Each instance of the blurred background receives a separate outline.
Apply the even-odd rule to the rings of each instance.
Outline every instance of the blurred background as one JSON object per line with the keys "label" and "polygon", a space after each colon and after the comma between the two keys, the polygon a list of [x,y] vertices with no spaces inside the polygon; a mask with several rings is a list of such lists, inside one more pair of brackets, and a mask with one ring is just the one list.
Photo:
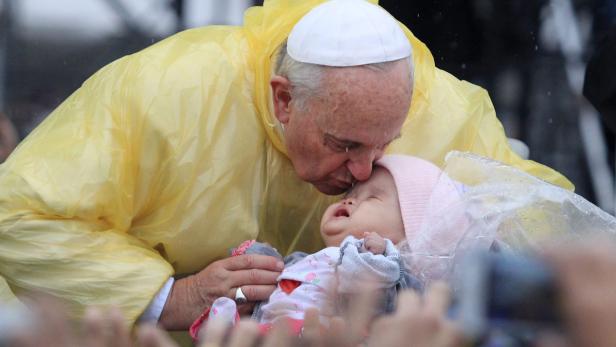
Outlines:
{"label": "blurred background", "polygon": [[[613,214],[615,205],[614,180],[614,143],[609,112],[599,112],[582,94],[587,63],[605,43],[604,39],[616,26],[616,0],[380,0],[381,5],[412,30],[432,51],[437,66],[461,78],[487,88],[509,138],[521,140],[527,147],[529,158],[550,166],[566,175],[575,185],[578,193]],[[106,64],[120,57],[137,51],[178,31],[193,27],[214,24],[241,25],[244,9],[263,1],[238,0],[0,0],[0,130],[0,162],[13,145],[24,137],[89,76]],[[615,59],[601,60],[594,72],[599,78],[588,88],[601,100],[615,96]]]}

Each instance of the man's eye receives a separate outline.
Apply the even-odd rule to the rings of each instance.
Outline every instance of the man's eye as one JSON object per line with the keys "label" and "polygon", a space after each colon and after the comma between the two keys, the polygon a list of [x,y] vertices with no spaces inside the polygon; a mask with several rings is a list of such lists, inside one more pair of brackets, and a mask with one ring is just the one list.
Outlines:
{"label": "man's eye", "polygon": [[331,148],[335,151],[338,152],[347,152],[348,150],[348,146],[341,145],[339,144],[331,144],[330,147]]}
{"label": "man's eye", "polygon": [[329,147],[331,149],[336,152],[348,152],[349,148],[350,150],[349,145],[336,142],[330,140],[326,140],[325,143],[325,145]]}

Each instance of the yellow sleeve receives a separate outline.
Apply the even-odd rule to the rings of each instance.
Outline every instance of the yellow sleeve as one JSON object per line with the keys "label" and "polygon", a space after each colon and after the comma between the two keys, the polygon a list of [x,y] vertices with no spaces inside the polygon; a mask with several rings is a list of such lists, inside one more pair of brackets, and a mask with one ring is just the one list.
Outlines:
{"label": "yellow sleeve", "polygon": [[134,69],[127,58],[115,62],[98,72],[51,114],[18,148],[0,168],[0,275],[16,296],[36,290],[49,293],[65,301],[72,316],[79,316],[87,305],[114,305],[122,309],[129,323],[133,323],[174,270],[169,263],[144,242],[130,235],[131,224],[149,204],[147,187],[160,172],[156,171],[158,145],[147,134],[148,126],[142,115],[142,105],[131,103],[131,90],[126,82]]}

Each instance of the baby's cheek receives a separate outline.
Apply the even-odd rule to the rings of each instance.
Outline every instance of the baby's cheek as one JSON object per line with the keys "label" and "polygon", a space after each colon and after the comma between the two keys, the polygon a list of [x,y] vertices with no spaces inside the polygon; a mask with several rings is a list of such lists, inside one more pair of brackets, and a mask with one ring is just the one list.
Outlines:
{"label": "baby's cheek", "polygon": [[355,229],[351,232],[348,232],[346,236],[351,235],[357,239],[361,239],[364,238],[365,230],[359,229]]}
{"label": "baby's cheek", "polygon": [[394,231],[389,239],[393,242],[392,243],[396,244],[400,242],[406,238],[406,236],[403,231],[404,230],[396,230],[398,231]]}

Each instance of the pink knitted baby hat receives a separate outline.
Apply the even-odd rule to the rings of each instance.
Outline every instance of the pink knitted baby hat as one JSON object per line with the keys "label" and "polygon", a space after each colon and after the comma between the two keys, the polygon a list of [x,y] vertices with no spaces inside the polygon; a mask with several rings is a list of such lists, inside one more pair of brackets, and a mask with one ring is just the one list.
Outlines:
{"label": "pink knitted baby hat", "polygon": [[460,199],[459,184],[455,183],[436,166],[428,161],[413,156],[401,155],[387,155],[376,162],[376,165],[383,167],[389,171],[395,181],[407,242],[412,243],[427,214],[428,207],[442,209],[444,213],[447,207],[457,203]]}

